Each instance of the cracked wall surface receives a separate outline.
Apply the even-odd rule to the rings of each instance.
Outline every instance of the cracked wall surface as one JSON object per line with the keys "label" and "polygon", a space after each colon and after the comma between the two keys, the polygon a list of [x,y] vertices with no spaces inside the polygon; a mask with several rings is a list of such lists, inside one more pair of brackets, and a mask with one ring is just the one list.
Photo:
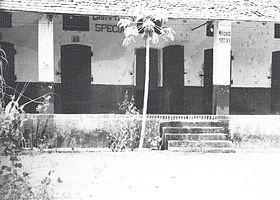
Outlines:
{"label": "cracked wall surface", "polygon": [[[90,31],[62,31],[62,15],[55,15],[54,19],[54,53],[55,57],[54,66],[55,82],[60,83],[60,46],[66,44],[74,44],[72,41],[73,36],[78,36],[80,40],[77,44],[89,45],[93,53],[91,70],[92,72],[92,84],[119,85],[134,85],[135,81],[135,48],[144,48],[144,41],[139,37],[134,44],[123,48],[122,43],[124,36],[122,32],[113,32],[112,26],[116,25],[117,21],[108,19],[90,17]],[[274,23],[248,22],[232,22],[232,53],[233,57],[232,66],[232,78],[233,82],[232,87],[270,87],[271,67],[271,62],[272,52],[280,50],[280,39],[274,39]],[[167,45],[184,45],[184,78],[185,86],[204,86],[203,77],[204,49],[213,48],[213,37],[206,36],[206,27],[204,26],[193,31],[190,30],[206,22],[203,20],[170,19],[166,25],[172,27],[176,32],[174,41],[162,42],[158,45],[151,46],[160,50]],[[0,32],[2,36],[2,41],[14,43],[16,50],[15,61],[17,81],[22,82],[29,81],[34,82],[38,82],[38,24],[38,14],[21,12],[13,13],[13,28],[0,28]],[[97,31],[96,24],[110,25],[109,29],[105,29]]]}

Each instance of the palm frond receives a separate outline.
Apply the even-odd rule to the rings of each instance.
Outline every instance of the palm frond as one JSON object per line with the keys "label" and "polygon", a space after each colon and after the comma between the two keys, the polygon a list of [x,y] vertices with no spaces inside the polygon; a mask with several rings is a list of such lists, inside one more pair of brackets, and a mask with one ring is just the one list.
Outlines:
{"label": "palm frond", "polygon": [[130,18],[122,18],[124,19],[120,19],[117,24],[117,26],[119,26],[120,28],[124,27],[122,28],[126,28],[134,21]]}
{"label": "palm frond", "polygon": [[137,27],[133,26],[125,28],[124,33],[125,37],[135,36],[133,37],[135,37],[139,35]]}
{"label": "palm frond", "polygon": [[150,10],[143,7],[135,7],[131,12],[131,16],[132,14],[133,18],[129,18],[127,17],[123,19],[120,20],[117,25],[124,28],[124,32],[125,38],[123,42],[123,46],[127,46],[134,42],[135,42],[135,37],[139,36],[139,32],[142,33],[142,37],[144,40],[148,38],[151,38],[153,44],[158,44],[161,37],[164,40],[169,40],[169,39],[173,41],[175,32],[172,28],[162,27],[161,26],[162,23],[167,22],[168,16],[166,11],[162,9],[158,10],[152,9],[154,10]]}

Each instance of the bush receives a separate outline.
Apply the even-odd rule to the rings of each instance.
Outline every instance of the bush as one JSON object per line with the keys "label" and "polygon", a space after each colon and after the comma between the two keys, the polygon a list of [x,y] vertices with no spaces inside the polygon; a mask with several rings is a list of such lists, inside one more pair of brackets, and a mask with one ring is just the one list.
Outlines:
{"label": "bush", "polygon": [[[124,100],[120,105],[119,103],[119,108],[124,114],[128,116],[128,117],[121,120],[114,124],[115,125],[107,135],[108,143],[108,147],[113,151],[120,151],[129,150],[133,151],[134,149],[138,148],[140,140],[141,123],[142,121],[136,116],[140,114],[140,111],[136,108],[135,103],[134,96],[129,97],[127,90],[124,96]],[[159,149],[160,147],[161,139],[159,135],[159,122],[153,121],[147,121],[145,138],[144,143],[146,148]]]}
{"label": "bush", "polygon": [[[28,119],[24,124],[27,130],[26,133],[30,133],[32,140],[39,140],[35,143],[34,141],[34,147],[37,147],[41,149],[50,148],[60,148],[64,147],[69,148],[104,148],[109,147],[113,151],[132,150],[138,147],[141,128],[141,119],[139,115],[139,111],[135,106],[133,96],[129,96],[127,91],[124,97],[124,101],[119,106],[120,112],[124,113],[124,117],[116,118],[107,118],[95,120],[89,118],[85,118],[84,123],[81,125],[80,121],[74,117],[67,118],[53,117],[53,115],[43,115],[38,117],[37,115],[33,118]],[[160,122],[156,120],[149,120],[148,118],[146,126],[146,131],[144,142],[144,147],[155,149],[159,149],[161,139],[159,135],[159,128]]]}
{"label": "bush", "polygon": [[28,174],[19,174],[16,169],[15,171],[12,167],[4,166],[4,164],[1,168],[0,173],[0,198],[4,200],[26,200],[33,199],[34,197],[34,193],[33,195],[32,189],[28,182]]}
{"label": "bush", "polygon": [[21,125],[24,118],[18,113],[11,113],[9,114],[1,114],[1,135],[3,147],[1,149],[1,156],[6,156],[10,162],[6,164],[1,163],[0,176],[0,195],[1,199],[33,199],[33,193],[29,184],[27,180],[28,174],[24,172],[20,174],[17,169],[23,167],[19,157],[21,149],[21,141],[23,136],[21,131],[19,129]]}
{"label": "bush", "polygon": [[54,129],[54,132],[52,136],[46,140],[41,145],[42,148],[89,148],[100,147],[98,148],[106,147],[108,146],[107,135],[110,134],[106,131],[102,129],[97,128],[93,130],[88,130],[88,131],[70,127],[66,129],[68,130],[61,130],[60,128]]}
{"label": "bush", "polygon": [[237,147],[241,148],[260,149],[268,149],[272,148],[279,149],[280,147],[280,136],[278,135],[261,135],[246,134],[234,133],[232,137],[232,140]]}
{"label": "bush", "polygon": [[134,116],[139,114],[139,110],[136,108],[135,103],[134,96],[129,97],[128,92],[127,90],[124,96],[124,100],[119,106],[120,111],[121,111],[126,115],[130,116],[129,120],[125,119],[120,122],[120,129],[116,131],[110,132],[107,136],[109,148],[113,151],[123,151],[128,149],[133,150],[139,146],[140,136],[140,126],[137,119]]}
{"label": "bush", "polygon": [[52,199],[47,190],[48,185],[44,182],[41,183],[42,188],[45,188],[44,193],[39,195],[39,193],[34,193],[32,188],[28,181],[28,173],[24,172],[20,172],[19,168],[22,168],[22,164],[20,159],[21,149],[22,151],[23,132],[21,131],[21,127],[25,119],[22,108],[18,106],[17,102],[12,98],[11,102],[7,105],[4,112],[0,114],[0,129],[1,147],[0,151],[1,156],[5,156],[7,159],[7,163],[1,163],[0,174],[0,199],[7,200],[18,200],[41,199],[45,199],[47,200]]}

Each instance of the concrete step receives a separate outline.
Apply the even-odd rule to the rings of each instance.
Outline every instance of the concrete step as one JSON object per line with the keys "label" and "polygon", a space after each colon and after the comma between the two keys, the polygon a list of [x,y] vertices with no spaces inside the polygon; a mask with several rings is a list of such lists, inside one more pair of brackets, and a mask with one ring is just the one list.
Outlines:
{"label": "concrete step", "polygon": [[162,140],[163,149],[167,149],[166,148],[168,144],[167,141],[170,140],[193,140],[197,141],[202,140],[227,140],[227,134],[221,133],[201,133],[203,134],[195,133],[190,134],[174,133],[166,133],[165,135],[164,133],[163,142]]}
{"label": "concrete step", "polygon": [[175,133],[166,133],[165,135],[165,139],[168,140],[227,140],[227,134],[223,133],[193,133],[189,134]]}
{"label": "concrete step", "polygon": [[168,149],[171,147],[175,147],[192,148],[230,148],[232,147],[232,143],[231,141],[223,140],[202,140],[198,141],[192,140],[168,140],[167,146],[168,144]]}
{"label": "concrete step", "polygon": [[194,152],[199,153],[236,153],[236,150],[233,148],[193,148],[177,147],[169,147],[168,150],[171,151],[180,151],[192,153]]}
{"label": "concrete step", "polygon": [[226,139],[228,139],[227,135],[228,121],[226,120],[222,121],[218,120],[213,120],[209,121],[205,120],[196,120],[192,121],[177,121],[165,122],[160,125],[160,131],[162,139],[162,149],[182,149],[180,148],[187,149],[193,149],[194,152],[198,151],[200,152],[204,150],[208,152],[209,151],[220,151],[220,148],[227,148],[231,149],[232,143]]}
{"label": "concrete step", "polygon": [[208,127],[215,126],[221,126],[224,124],[220,121],[215,121],[217,120],[213,121],[215,120],[211,121],[177,121],[165,122],[161,123],[161,127],[163,128],[164,127],[199,127],[204,126]]}
{"label": "concrete step", "polygon": [[163,127],[163,132],[164,134],[169,133],[217,133],[224,132],[224,127],[206,127],[200,126],[198,127]]}

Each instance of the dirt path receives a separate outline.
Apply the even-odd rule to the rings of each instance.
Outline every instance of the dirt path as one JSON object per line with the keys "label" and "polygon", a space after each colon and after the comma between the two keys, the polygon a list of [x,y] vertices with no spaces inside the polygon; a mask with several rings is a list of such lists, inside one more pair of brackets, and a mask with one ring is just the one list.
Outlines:
{"label": "dirt path", "polygon": [[124,200],[129,199],[198,199],[213,199],[217,200],[222,199],[251,199],[255,200],[260,199],[279,199],[280,173],[280,153],[247,153],[225,154],[192,154],[149,151],[151,152],[135,152],[115,153],[107,152],[85,153],[78,153],[74,154],[66,153],[54,154],[56,153],[31,156],[25,156],[23,159],[25,169],[31,173],[31,184],[37,183],[47,174],[49,170],[55,170],[53,178],[56,181],[59,176],[64,182],[60,184],[55,184],[53,194],[56,199],[84,199],[105,200],[120,199]]}

